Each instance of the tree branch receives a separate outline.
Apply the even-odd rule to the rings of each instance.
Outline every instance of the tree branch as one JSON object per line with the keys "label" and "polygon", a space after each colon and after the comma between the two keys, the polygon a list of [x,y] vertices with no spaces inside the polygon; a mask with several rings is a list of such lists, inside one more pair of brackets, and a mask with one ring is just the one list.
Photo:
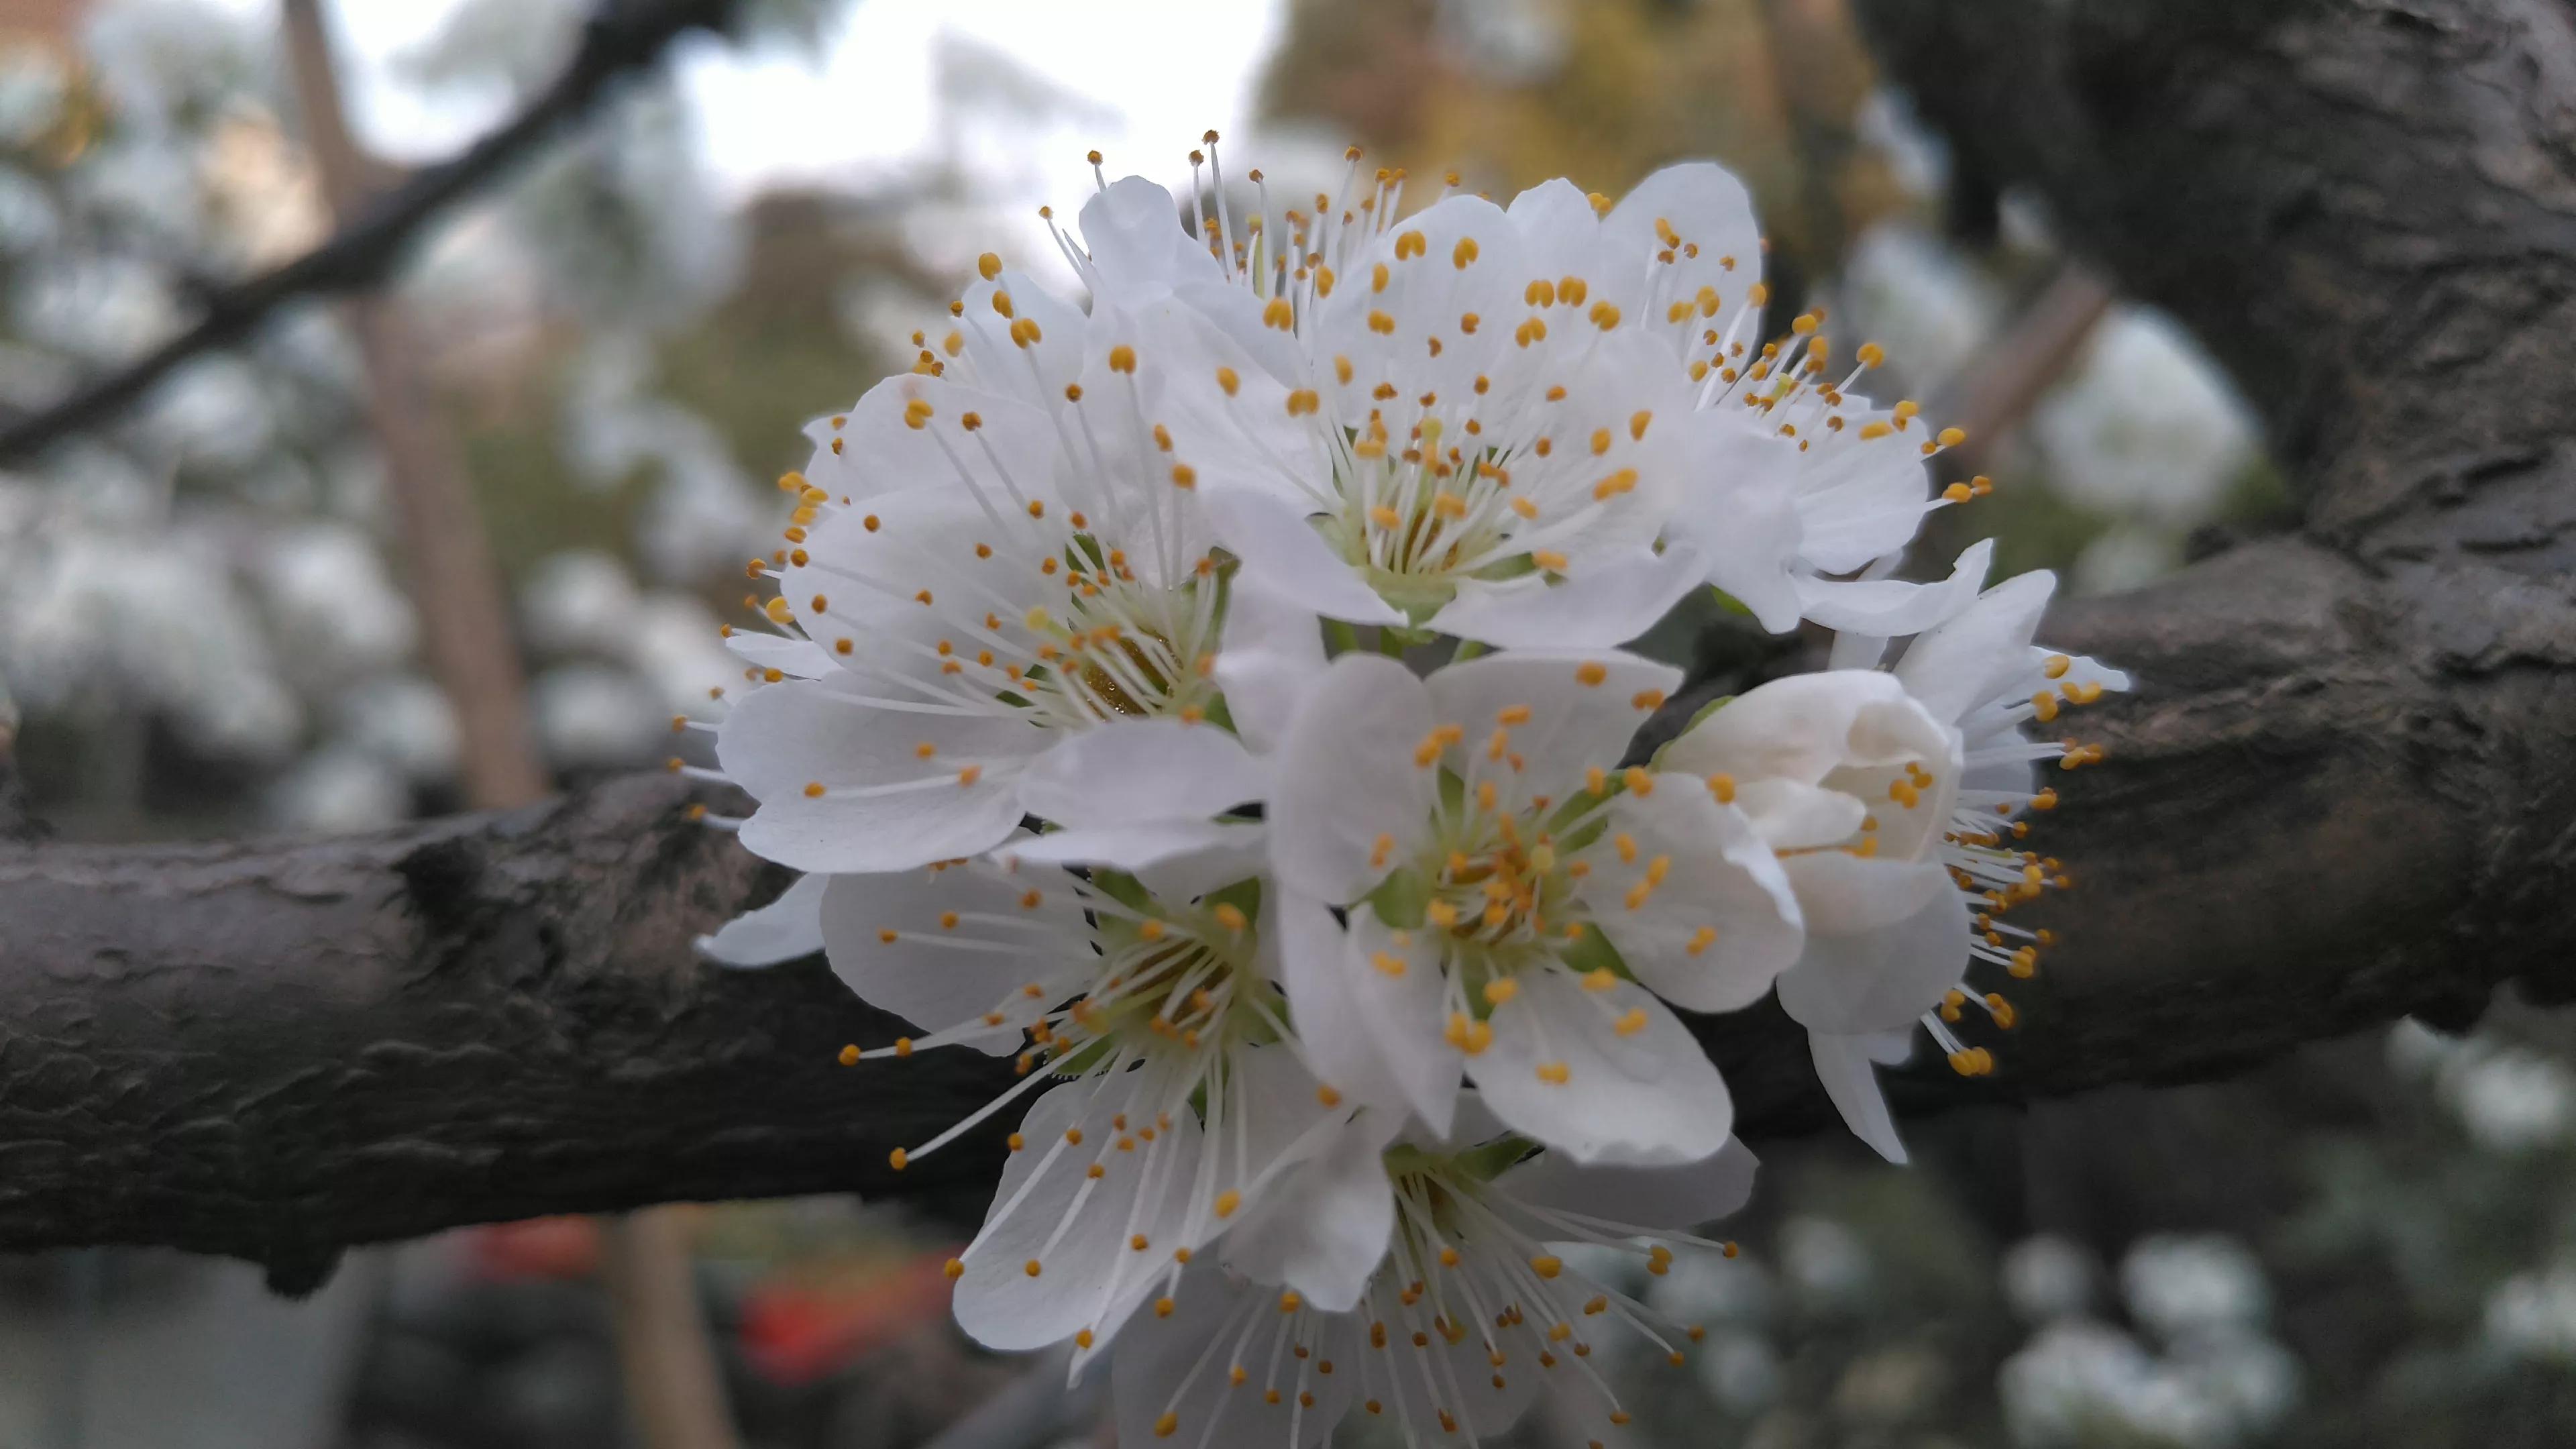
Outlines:
{"label": "tree branch", "polygon": [[[2078,247],[2197,328],[2246,381],[2310,503],[2304,530],[2235,550],[2141,593],[2062,608],[2050,637],[2134,667],[2140,693],[2075,717],[2112,763],[2076,773],[2031,843],[2063,857],[2079,883],[2050,921],[2070,938],[2029,985],[1994,1079],[1902,1074],[1904,1110],[2222,1075],[2301,1043],[2410,1013],[2463,1022],[2508,977],[2546,1001],[2576,998],[2576,599],[2576,457],[2555,434],[2576,398],[2576,116],[2552,107],[2576,67],[2576,19],[2531,0],[2323,0],[2253,19],[2207,0],[2036,0],[1936,7],[1870,0],[1894,61],[1931,116],[1992,150],[1980,164],[2045,187]],[[0,1248],[149,1241],[295,1266],[338,1247],[478,1220],[686,1199],[847,1189],[975,1210],[1001,1153],[988,1134],[892,1175],[884,1153],[948,1123],[1010,1080],[1006,1068],[950,1051],[841,1069],[836,1049],[896,1034],[814,964],[734,974],[692,960],[687,942],[776,883],[726,838],[685,824],[677,782],[636,778],[513,815],[458,818],[362,839],[149,849],[0,845]],[[1703,1024],[1749,1136],[1808,1131],[1830,1120],[1797,1033],[1769,1005]]]}
{"label": "tree branch", "polygon": [[454,157],[416,171],[309,253],[210,294],[198,322],[133,361],[76,388],[61,400],[0,429],[0,464],[20,461],[60,439],[97,426],[140,399],[151,387],[191,357],[244,339],[277,308],[300,297],[358,291],[381,283],[424,225],[511,168],[559,128],[588,111],[614,80],[654,63],[668,44],[689,29],[722,30],[739,0],[634,0],[605,4],[585,23],[579,45],[563,71],[516,115]]}

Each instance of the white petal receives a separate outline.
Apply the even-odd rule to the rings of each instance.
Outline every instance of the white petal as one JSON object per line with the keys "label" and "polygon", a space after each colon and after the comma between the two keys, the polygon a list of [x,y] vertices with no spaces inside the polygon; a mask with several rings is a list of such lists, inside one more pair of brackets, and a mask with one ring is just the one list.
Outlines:
{"label": "white petal", "polygon": [[1080,827],[1027,838],[1002,848],[996,855],[1035,864],[1105,866],[1133,873],[1170,870],[1186,863],[1188,877],[1198,887],[1170,894],[1170,899],[1187,900],[1260,872],[1265,862],[1264,828],[1257,823],[1230,824],[1203,820],[1173,820],[1130,825]]}
{"label": "white petal", "polygon": [[1202,848],[1175,853],[1133,868],[1133,872],[1150,895],[1171,902],[1193,901],[1220,889],[1264,874],[1268,868],[1265,827],[1254,824],[1227,826],[1227,835]]}
{"label": "white petal", "polygon": [[1348,913],[1348,950],[1340,966],[1359,1021],[1406,1104],[1434,1136],[1449,1132],[1459,1093],[1461,1053],[1447,1042],[1440,961],[1436,945],[1423,931],[1394,929],[1379,920],[1365,904]]}
{"label": "white petal", "polygon": [[[1608,810],[1609,841],[1629,840],[1634,854],[1595,847],[1585,855],[1593,867],[1584,891],[1602,929],[1640,983],[1685,1009],[1714,1012],[1738,1009],[1760,998],[1799,957],[1802,934],[1801,904],[1771,849],[1740,812],[1716,802],[1694,776],[1658,775],[1650,795],[1623,794]],[[1667,873],[1659,885],[1647,885],[1658,860]]]}
{"label": "white petal", "polygon": [[[1680,670],[1614,648],[1583,651],[1520,651],[1489,655],[1439,669],[1426,681],[1436,722],[1461,728],[1465,738],[1447,753],[1448,764],[1471,780],[1493,780],[1507,809],[1542,794],[1563,801],[1583,785],[1588,769],[1615,769],[1638,729],[1681,681]],[[1508,726],[1505,763],[1490,758],[1493,732],[1525,710],[1527,721]],[[1521,767],[1509,768],[1509,755],[1519,755]]]}
{"label": "white petal", "polygon": [[[991,1055],[1008,1056],[1023,1046],[1018,1028],[1062,1000],[1086,966],[1089,933],[1072,879],[1060,872],[1032,870],[1015,876],[983,864],[831,878],[820,908],[819,927],[836,975],[865,1002],[902,1017],[927,1033],[985,1026],[988,1014],[1004,1017],[989,1035],[975,1034],[969,1043]],[[1042,988],[1034,998],[1023,989],[1033,984]]]}
{"label": "white petal", "polygon": [[1193,281],[1222,281],[1222,269],[1205,247],[1182,228],[1178,206],[1169,192],[1141,176],[1119,178],[1084,204],[1077,218],[1084,244],[1096,271],[1099,292],[1114,301],[1141,299]]}
{"label": "white petal", "polygon": [[1707,576],[1706,559],[1695,549],[1679,547],[1660,551],[1646,548],[1587,556],[1553,583],[1535,574],[1502,581],[1462,580],[1456,597],[1426,623],[1436,631],[1506,649],[1572,649],[1616,646],[1644,634]]}
{"label": "white petal", "polygon": [[1386,1255],[1395,1220],[1395,1202],[1381,1156],[1397,1114],[1366,1112],[1336,1131],[1324,1148],[1302,1162],[1224,1237],[1226,1265],[1266,1284],[1283,1284],[1298,1291],[1310,1307],[1327,1312],[1346,1312],[1357,1304],[1370,1278]]}
{"label": "white petal", "polygon": [[1327,662],[1319,619],[1314,613],[1242,578],[1229,585],[1221,648],[1214,669],[1235,727],[1244,741],[1260,752],[1276,749],[1299,699],[1322,673]]}
{"label": "white petal", "polygon": [[1878,1084],[1867,1037],[1816,1032],[1810,1034],[1811,1052],[1818,1078],[1852,1132],[1891,1163],[1905,1164],[1907,1157]]}
{"label": "white petal", "polygon": [[1798,499],[1801,556],[1817,570],[1845,574],[1862,568],[1878,557],[1902,549],[1912,540],[1930,506],[1931,478],[1918,446],[1924,434],[1910,430],[1863,441],[1850,432],[1805,453]]}
{"label": "white petal", "polygon": [[1844,792],[1781,778],[1763,778],[1737,784],[1734,805],[1743,812],[1765,844],[1776,850],[1808,849],[1842,842],[1859,830],[1868,812],[1859,800]]}
{"label": "white petal", "polygon": [[[1688,300],[1704,286],[1714,287],[1726,303],[1740,302],[1761,276],[1763,249],[1749,194],[1740,180],[1712,162],[1679,162],[1652,173],[1631,190],[1603,220],[1599,244],[1602,250],[1601,285],[1624,306],[1637,307],[1648,284],[1656,301]],[[1641,324],[1660,325],[1663,311],[1657,306],[1640,315]],[[1679,245],[1666,242],[1663,227],[1670,228]],[[1709,321],[1694,316],[1690,325],[1705,327]]]}
{"label": "white petal", "polygon": [[[1202,1146],[1193,1114],[1179,1111],[1153,1141],[1119,1152],[1113,1119],[1128,1109],[1132,1076],[1073,1081],[1043,1094],[1021,1126],[1028,1145],[1007,1158],[993,1208],[975,1242],[962,1254],[965,1270],[956,1287],[953,1309],[960,1328],[990,1349],[1009,1350],[1040,1348],[1088,1328],[1104,1342],[1152,1292],[1169,1260],[1163,1252],[1135,1253],[1128,1244],[1133,1233],[1168,1243],[1182,1220]],[[1095,1162],[1104,1172],[1096,1181],[1085,1174]],[[1079,1129],[1081,1144],[1067,1144],[1067,1132]],[[1038,1276],[1025,1271],[1029,1262],[1041,1264]]]}
{"label": "white petal", "polygon": [[1898,580],[1844,581],[1804,578],[1797,581],[1798,604],[1804,617],[1822,627],[1884,637],[1914,635],[1954,617],[1977,596],[1990,561],[1992,540],[1980,540],[1961,553],[1950,576],[1943,580],[1918,584]]}
{"label": "white petal", "polygon": [[1243,575],[1266,591],[1322,616],[1366,624],[1402,625],[1406,618],[1380,598],[1307,522],[1303,508],[1272,493],[1238,485],[1210,484],[1196,490],[1209,522],[1219,539],[1242,560]]}
{"label": "white petal", "polygon": [[[1645,990],[1623,981],[1601,992],[1590,991],[1564,972],[1523,972],[1520,992],[1489,1017],[1494,1040],[1466,1063],[1487,1107],[1516,1130],[1580,1162],[1677,1163],[1707,1157],[1725,1144],[1731,1123],[1731,1100],[1716,1069],[1689,1030]],[[1644,1024],[1624,1036],[1615,1028],[1622,1020]],[[1539,1072],[1562,1067],[1562,1081],[1543,1079]]]}
{"label": "white petal", "polygon": [[1727,774],[1738,782],[1775,777],[1813,785],[1839,767],[1898,765],[1910,760],[1946,760],[1950,749],[1948,733],[1911,699],[1897,678],[1873,670],[1831,670],[1785,677],[1756,687],[1702,718],[1659,755],[1660,768],[1702,775]]}
{"label": "white petal", "polygon": [[[1512,348],[1512,320],[1528,314],[1522,292],[1533,275],[1522,253],[1520,233],[1501,210],[1480,197],[1454,194],[1392,225],[1359,252],[1315,321],[1315,356],[1350,357],[1355,364],[1348,384],[1329,373],[1318,384],[1339,390],[1334,415],[1359,420],[1379,403],[1369,395],[1382,383],[1393,383],[1408,395],[1430,390],[1444,397],[1468,395],[1478,376],[1502,372],[1499,359]],[[1467,313],[1489,321],[1472,334],[1461,329]],[[1386,266],[1386,290],[1375,290],[1376,267]],[[1405,257],[1415,240],[1422,249]]]}
{"label": "white petal", "polygon": [[1522,237],[1532,275],[1552,279],[1589,272],[1600,261],[1600,219],[1582,190],[1560,176],[1521,192],[1510,204],[1506,213]]}
{"label": "white petal", "polygon": [[1895,675],[1936,719],[1952,723],[1993,696],[2025,666],[2033,635],[2054,589],[2054,575],[2042,570],[2013,577],[1987,591],[1952,619],[1916,637],[1895,667]]}
{"label": "white petal", "polygon": [[1779,633],[1797,625],[1800,604],[1791,569],[1801,552],[1801,517],[1794,498],[1799,455],[1792,440],[1747,428],[1730,413],[1695,416],[1690,425],[1700,440],[1698,471],[1677,499],[1671,529],[1699,549],[1707,581],[1748,607],[1764,629]]}
{"label": "white petal", "polygon": [[[1076,379],[1086,350],[1087,320],[1084,313],[1050,293],[1024,273],[1006,269],[994,280],[974,282],[961,296],[962,310],[956,318],[966,357],[979,383],[1041,407],[1053,409],[1067,384]],[[1039,324],[1041,334],[1037,343],[1025,347],[1013,339],[1011,328],[1017,318]],[[1012,300],[1007,317],[994,303],[1004,293]]]}
{"label": "white petal", "polygon": [[1274,865],[1284,883],[1330,904],[1343,904],[1360,898],[1407,856],[1428,830],[1434,771],[1416,764],[1415,753],[1433,728],[1431,696],[1402,663],[1382,656],[1347,653],[1328,666],[1314,684],[1280,744],[1267,814]]}
{"label": "white petal", "polygon": [[753,631],[737,630],[726,635],[722,641],[728,650],[754,667],[778,670],[787,676],[805,679],[821,678],[833,674],[837,668],[830,653],[810,640]]}
{"label": "white petal", "polygon": [[1905,1030],[1957,983],[1968,959],[1969,916],[1963,892],[1944,890],[1911,916],[1879,930],[1837,934],[1811,932],[1799,964],[1779,978],[1779,1000],[1790,1016],[1817,1032],[1870,1033]]}
{"label": "white petal", "polygon": [[1356,959],[1343,926],[1322,903],[1283,888],[1263,904],[1265,941],[1276,941],[1278,979],[1288,998],[1292,1023],[1313,1073],[1353,1103],[1378,1108],[1382,1114],[1399,1117],[1410,1110],[1410,1101],[1368,1023],[1370,1003],[1362,996],[1360,975],[1367,963]]}
{"label": "white petal", "polygon": [[1546,1152],[1507,1171],[1496,1184],[1517,1203],[1565,1211],[1629,1226],[1689,1231],[1738,1211],[1750,1199],[1759,1159],[1739,1140],[1730,1135],[1718,1152],[1697,1161],[1669,1166],[1583,1165],[1561,1154]]}
{"label": "white petal", "polygon": [[799,878],[773,902],[730,920],[715,933],[697,938],[695,945],[702,955],[727,966],[754,967],[773,965],[822,951],[824,943],[820,917],[827,876],[809,874]]}
{"label": "white petal", "polygon": [[[1119,1444],[1140,1448],[1163,1443],[1189,1449],[1310,1449],[1329,1438],[1360,1390],[1361,1349],[1356,1319],[1331,1315],[1283,1315],[1277,1307],[1278,1290],[1235,1281],[1211,1260],[1187,1269],[1174,1295],[1176,1307],[1170,1318],[1141,1317],[1122,1334],[1112,1366],[1111,1397]],[[1274,1347],[1279,1333],[1306,1324],[1315,1335],[1304,1358]],[[1239,1364],[1246,1372],[1245,1384],[1235,1387],[1229,1374]],[[1168,1412],[1174,1429],[1167,1437],[1156,1431]],[[1322,1375],[1319,1365],[1335,1361],[1337,1372]],[[1300,1397],[1308,1391],[1315,1396],[1311,1408]]]}
{"label": "white petal", "polygon": [[[961,489],[921,488],[891,494],[841,512],[812,527],[805,545],[807,563],[791,563],[780,580],[780,594],[810,638],[833,647],[843,675],[861,665],[932,674],[939,663],[899,646],[908,641],[925,652],[939,641],[972,647],[997,591],[1016,613],[1062,592],[1037,572],[1041,550],[1024,530],[996,517]],[[838,645],[849,639],[856,653],[840,653]]]}
{"label": "white petal", "polygon": [[1113,721],[1063,738],[1031,762],[1020,782],[1020,804],[1027,812],[1065,826],[1100,827],[1203,820],[1242,804],[1263,799],[1268,791],[1268,768],[1231,735],[1214,725],[1166,718]]}
{"label": "white petal", "polygon": [[[881,496],[916,489],[981,490],[1007,507],[1010,496],[1006,479],[1025,489],[1046,487],[1051,476],[1056,434],[1044,409],[1030,401],[946,378],[906,372],[877,383],[826,435],[806,473],[808,484],[826,491],[834,502],[870,503]],[[970,413],[978,417],[978,434],[967,433],[961,421]],[[907,416],[923,417],[924,427],[910,427]]]}
{"label": "white petal", "polygon": [[1920,912],[1939,892],[1956,890],[1944,867],[1935,861],[1865,858],[1840,850],[1822,850],[1794,855],[1780,862],[1813,934],[1841,935],[1889,928]]}
{"label": "white petal", "polygon": [[[801,870],[828,873],[897,870],[981,852],[1001,842],[1019,823],[1014,777],[1022,759],[1048,737],[1017,720],[890,713],[859,704],[817,682],[792,681],[752,691],[740,699],[717,732],[718,757],[727,773],[761,803],[739,834],[746,849]],[[807,795],[809,783],[825,786],[821,795]],[[928,759],[917,752],[923,742],[934,748]]]}
{"label": "white petal", "polygon": [[[1430,1305],[1402,1306],[1395,1288],[1380,1285],[1362,1310],[1370,1320],[1387,1322],[1390,1332],[1388,1348],[1363,1355],[1362,1390],[1383,1402],[1384,1419],[1409,1430],[1410,1443],[1431,1446],[1489,1444],[1516,1424],[1545,1385],[1562,1382],[1546,1374],[1573,1375],[1570,1357],[1561,1357],[1556,1371],[1541,1370],[1525,1346],[1487,1324],[1473,1323],[1455,1345],[1433,1327]],[[1510,1354],[1498,1389],[1489,1359],[1489,1335]],[[1445,1409],[1458,1422],[1460,1433],[1443,1431],[1440,1416]],[[1410,1332],[1426,1332],[1428,1343],[1417,1350],[1408,1340]],[[1560,1322],[1580,1314],[1570,1303],[1554,1315]]]}

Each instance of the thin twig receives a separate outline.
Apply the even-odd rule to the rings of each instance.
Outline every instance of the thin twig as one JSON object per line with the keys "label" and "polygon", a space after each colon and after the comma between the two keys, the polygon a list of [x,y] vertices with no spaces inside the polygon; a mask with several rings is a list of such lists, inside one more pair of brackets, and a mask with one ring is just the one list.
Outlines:
{"label": "thin twig", "polygon": [[339,228],[329,239],[300,257],[213,294],[195,325],[113,372],[85,383],[57,402],[0,430],[0,463],[19,461],[56,441],[97,426],[133,403],[180,364],[203,352],[240,342],[276,309],[299,297],[359,291],[380,283],[425,224],[496,179],[564,125],[587,113],[614,80],[653,64],[671,41],[692,29],[720,30],[730,21],[739,0],[608,0],[585,24],[579,46],[561,74],[512,118],[448,160],[420,169]]}

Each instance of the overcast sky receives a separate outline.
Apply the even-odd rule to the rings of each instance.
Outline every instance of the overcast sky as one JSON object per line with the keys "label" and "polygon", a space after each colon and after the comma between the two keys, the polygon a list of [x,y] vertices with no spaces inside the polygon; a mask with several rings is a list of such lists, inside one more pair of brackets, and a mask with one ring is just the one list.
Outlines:
{"label": "overcast sky", "polygon": [[[741,193],[775,180],[848,180],[930,149],[932,54],[940,31],[994,48],[1069,92],[1092,99],[1111,120],[1094,139],[1118,163],[1163,176],[1206,128],[1240,129],[1250,109],[1257,67],[1283,19],[1279,0],[853,0],[819,58],[777,49],[748,55],[714,40],[693,40],[681,53],[680,70],[704,128],[705,152],[716,171]],[[406,160],[445,153],[492,122],[496,106],[461,97],[426,97],[391,73],[391,60],[435,32],[456,0],[413,0],[399,4],[336,0],[333,21],[351,67],[352,108],[363,134],[380,151]],[[1068,140],[1029,161],[1053,198],[1078,200],[1090,187],[1080,147]],[[230,0],[247,11],[274,8],[265,0]]]}

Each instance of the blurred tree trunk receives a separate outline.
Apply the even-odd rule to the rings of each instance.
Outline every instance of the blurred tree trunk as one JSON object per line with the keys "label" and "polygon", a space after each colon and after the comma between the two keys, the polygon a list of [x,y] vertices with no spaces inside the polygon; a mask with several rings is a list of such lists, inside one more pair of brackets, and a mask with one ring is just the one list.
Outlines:
{"label": "blurred tree trunk", "polygon": [[[550,783],[534,739],[506,587],[454,441],[419,370],[421,350],[400,297],[377,291],[351,300],[346,310],[362,354],[370,423],[388,473],[412,600],[423,622],[429,662],[459,721],[461,767],[468,802],[478,808],[514,808],[543,799]],[[601,1219],[602,1264],[631,1416],[648,1449],[730,1449],[735,1444],[715,1355],[700,1314],[684,1230],[671,1208]],[[283,0],[286,37],[304,131],[333,213],[345,225],[369,198],[371,167],[347,127],[320,0]]]}

